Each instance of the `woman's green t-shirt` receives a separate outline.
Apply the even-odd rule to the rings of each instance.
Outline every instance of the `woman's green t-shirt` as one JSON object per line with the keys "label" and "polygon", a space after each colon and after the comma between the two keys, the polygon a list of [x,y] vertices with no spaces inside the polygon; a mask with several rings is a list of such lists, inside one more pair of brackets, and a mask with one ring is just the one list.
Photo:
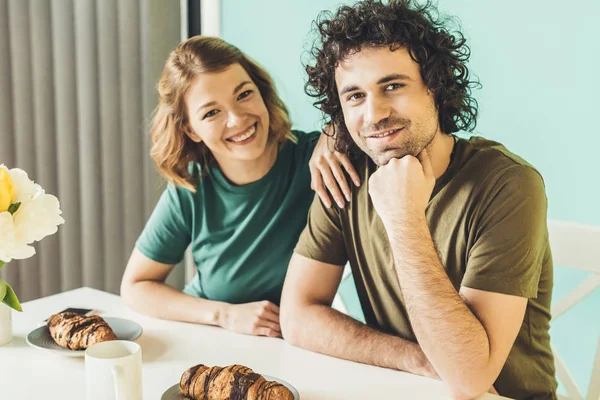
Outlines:
{"label": "woman's green t-shirt", "polygon": [[182,261],[186,248],[191,244],[192,254],[198,273],[185,287],[184,292],[198,297],[236,304],[265,300],[279,304],[284,280],[289,261],[300,234],[306,224],[307,214],[314,195],[310,187],[310,175],[308,163],[319,136],[319,132],[307,133],[293,131],[298,139],[297,145],[288,140],[279,151],[276,162],[268,173],[258,181],[245,185],[237,186],[229,182],[216,165],[209,167],[207,175],[200,180],[195,194],[187,189],[168,185],[136,243],[136,248],[148,258],[164,264],[176,264]]}

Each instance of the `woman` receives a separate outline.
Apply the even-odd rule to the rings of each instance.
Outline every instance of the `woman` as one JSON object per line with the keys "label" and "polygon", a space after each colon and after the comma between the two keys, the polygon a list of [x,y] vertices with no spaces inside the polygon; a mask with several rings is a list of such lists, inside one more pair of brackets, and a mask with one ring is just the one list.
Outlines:
{"label": "woman", "polygon": [[[356,184],[360,184],[349,160],[338,153],[328,153],[326,139],[321,140],[309,169],[309,159],[319,139],[319,133],[292,132],[286,108],[276,92],[270,76],[237,48],[219,39],[197,36],[181,44],[169,55],[158,87],[159,101],[152,124],[152,156],[160,173],[170,182],[138,240],[128,263],[121,286],[121,294],[126,303],[138,311],[155,317],[218,326],[241,333],[281,337],[278,306],[288,263],[299,235],[305,224],[309,206],[312,201],[311,181],[324,203],[331,205],[323,186],[324,180],[340,208],[345,204],[339,188],[349,197],[349,191],[341,165],[350,175]],[[198,274],[186,287],[183,293],[163,283],[173,267],[183,259],[185,250],[190,244]]]}

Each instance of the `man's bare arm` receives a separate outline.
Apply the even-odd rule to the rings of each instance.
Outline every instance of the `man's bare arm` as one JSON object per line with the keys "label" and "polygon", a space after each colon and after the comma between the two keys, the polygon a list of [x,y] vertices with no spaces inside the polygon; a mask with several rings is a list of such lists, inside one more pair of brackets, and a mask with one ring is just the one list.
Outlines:
{"label": "man's bare arm", "polygon": [[[423,351],[454,396],[460,399],[476,398],[491,388],[506,361],[523,321],[527,303],[527,298],[462,287],[459,293],[449,278],[439,256],[429,229],[425,212],[436,182],[436,175],[428,152],[425,148],[417,157],[409,156],[391,160],[369,177],[368,188],[372,202],[385,227],[394,257],[395,267],[412,327]],[[535,226],[539,221],[531,220],[530,225]],[[521,187],[517,181],[517,189]]]}
{"label": "man's bare arm", "polygon": [[404,228],[388,228],[396,269],[414,331],[424,352],[455,397],[461,399],[475,398],[488,391],[498,377],[521,326],[528,299],[461,287],[460,293],[456,291],[440,261],[427,225],[424,216],[401,224]]}
{"label": "man's bare arm", "polygon": [[379,332],[335,310],[330,307],[342,277],[343,270],[342,266],[323,263],[294,254],[290,263],[284,286],[281,304],[281,327],[284,338],[293,345],[348,360],[387,368],[401,370],[429,377],[438,377],[418,344]]}

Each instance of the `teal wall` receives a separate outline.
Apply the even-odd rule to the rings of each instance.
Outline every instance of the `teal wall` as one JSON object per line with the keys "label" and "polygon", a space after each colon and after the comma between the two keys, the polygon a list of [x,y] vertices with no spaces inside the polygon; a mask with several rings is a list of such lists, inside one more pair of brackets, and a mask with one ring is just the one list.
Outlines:
{"label": "teal wall", "polygon": [[[594,121],[600,113],[600,35],[597,21],[600,16],[600,0],[576,0],[568,3],[543,0],[439,0],[439,9],[458,17],[472,52],[470,68],[479,78],[484,88],[474,93],[480,104],[480,119],[475,133],[504,143],[509,149],[525,158],[540,170],[546,181],[550,218],[600,226],[600,212],[597,207],[600,196],[600,157],[596,154],[600,146],[600,130]],[[332,9],[344,2],[328,0],[222,0],[222,37],[246,52],[269,70],[275,79],[279,92],[290,109],[295,127],[306,130],[320,128],[320,115],[303,91],[305,76],[301,63],[310,44],[309,31],[313,20],[322,9]],[[553,323],[552,339],[584,393],[588,385],[596,343],[600,332],[600,291],[596,291],[582,303]],[[556,269],[554,298],[558,300],[588,275],[558,265]],[[352,281],[345,281],[340,290],[353,315],[361,320],[361,314]]]}

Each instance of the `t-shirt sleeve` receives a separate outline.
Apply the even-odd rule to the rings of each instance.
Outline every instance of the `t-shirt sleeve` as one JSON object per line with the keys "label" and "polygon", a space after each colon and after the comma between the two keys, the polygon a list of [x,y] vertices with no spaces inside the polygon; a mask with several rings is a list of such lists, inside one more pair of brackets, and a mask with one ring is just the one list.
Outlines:
{"label": "t-shirt sleeve", "polygon": [[191,240],[190,230],[184,217],[180,195],[175,187],[168,185],[159,200],[151,216],[136,243],[136,248],[147,257],[157,262],[171,265],[176,264],[182,261],[184,257],[185,251]]}
{"label": "t-shirt sleeve", "polygon": [[295,249],[295,253],[314,260],[322,262],[341,266],[345,265],[348,259],[340,219],[340,211],[335,205],[330,208],[326,208],[322,203],[317,195],[315,195],[308,216],[307,224],[300,236],[299,240]]}
{"label": "t-shirt sleeve", "polygon": [[529,166],[515,165],[507,170],[498,180],[476,222],[474,243],[468,253],[466,271],[461,285],[470,288],[529,298],[536,298],[538,294],[538,285],[548,244],[547,223],[547,202],[543,180],[539,173]]}
{"label": "t-shirt sleeve", "polygon": [[307,133],[300,131],[294,130],[293,132],[296,137],[298,141],[296,148],[297,157],[301,162],[303,164],[308,164],[311,157],[322,132],[316,131]]}

